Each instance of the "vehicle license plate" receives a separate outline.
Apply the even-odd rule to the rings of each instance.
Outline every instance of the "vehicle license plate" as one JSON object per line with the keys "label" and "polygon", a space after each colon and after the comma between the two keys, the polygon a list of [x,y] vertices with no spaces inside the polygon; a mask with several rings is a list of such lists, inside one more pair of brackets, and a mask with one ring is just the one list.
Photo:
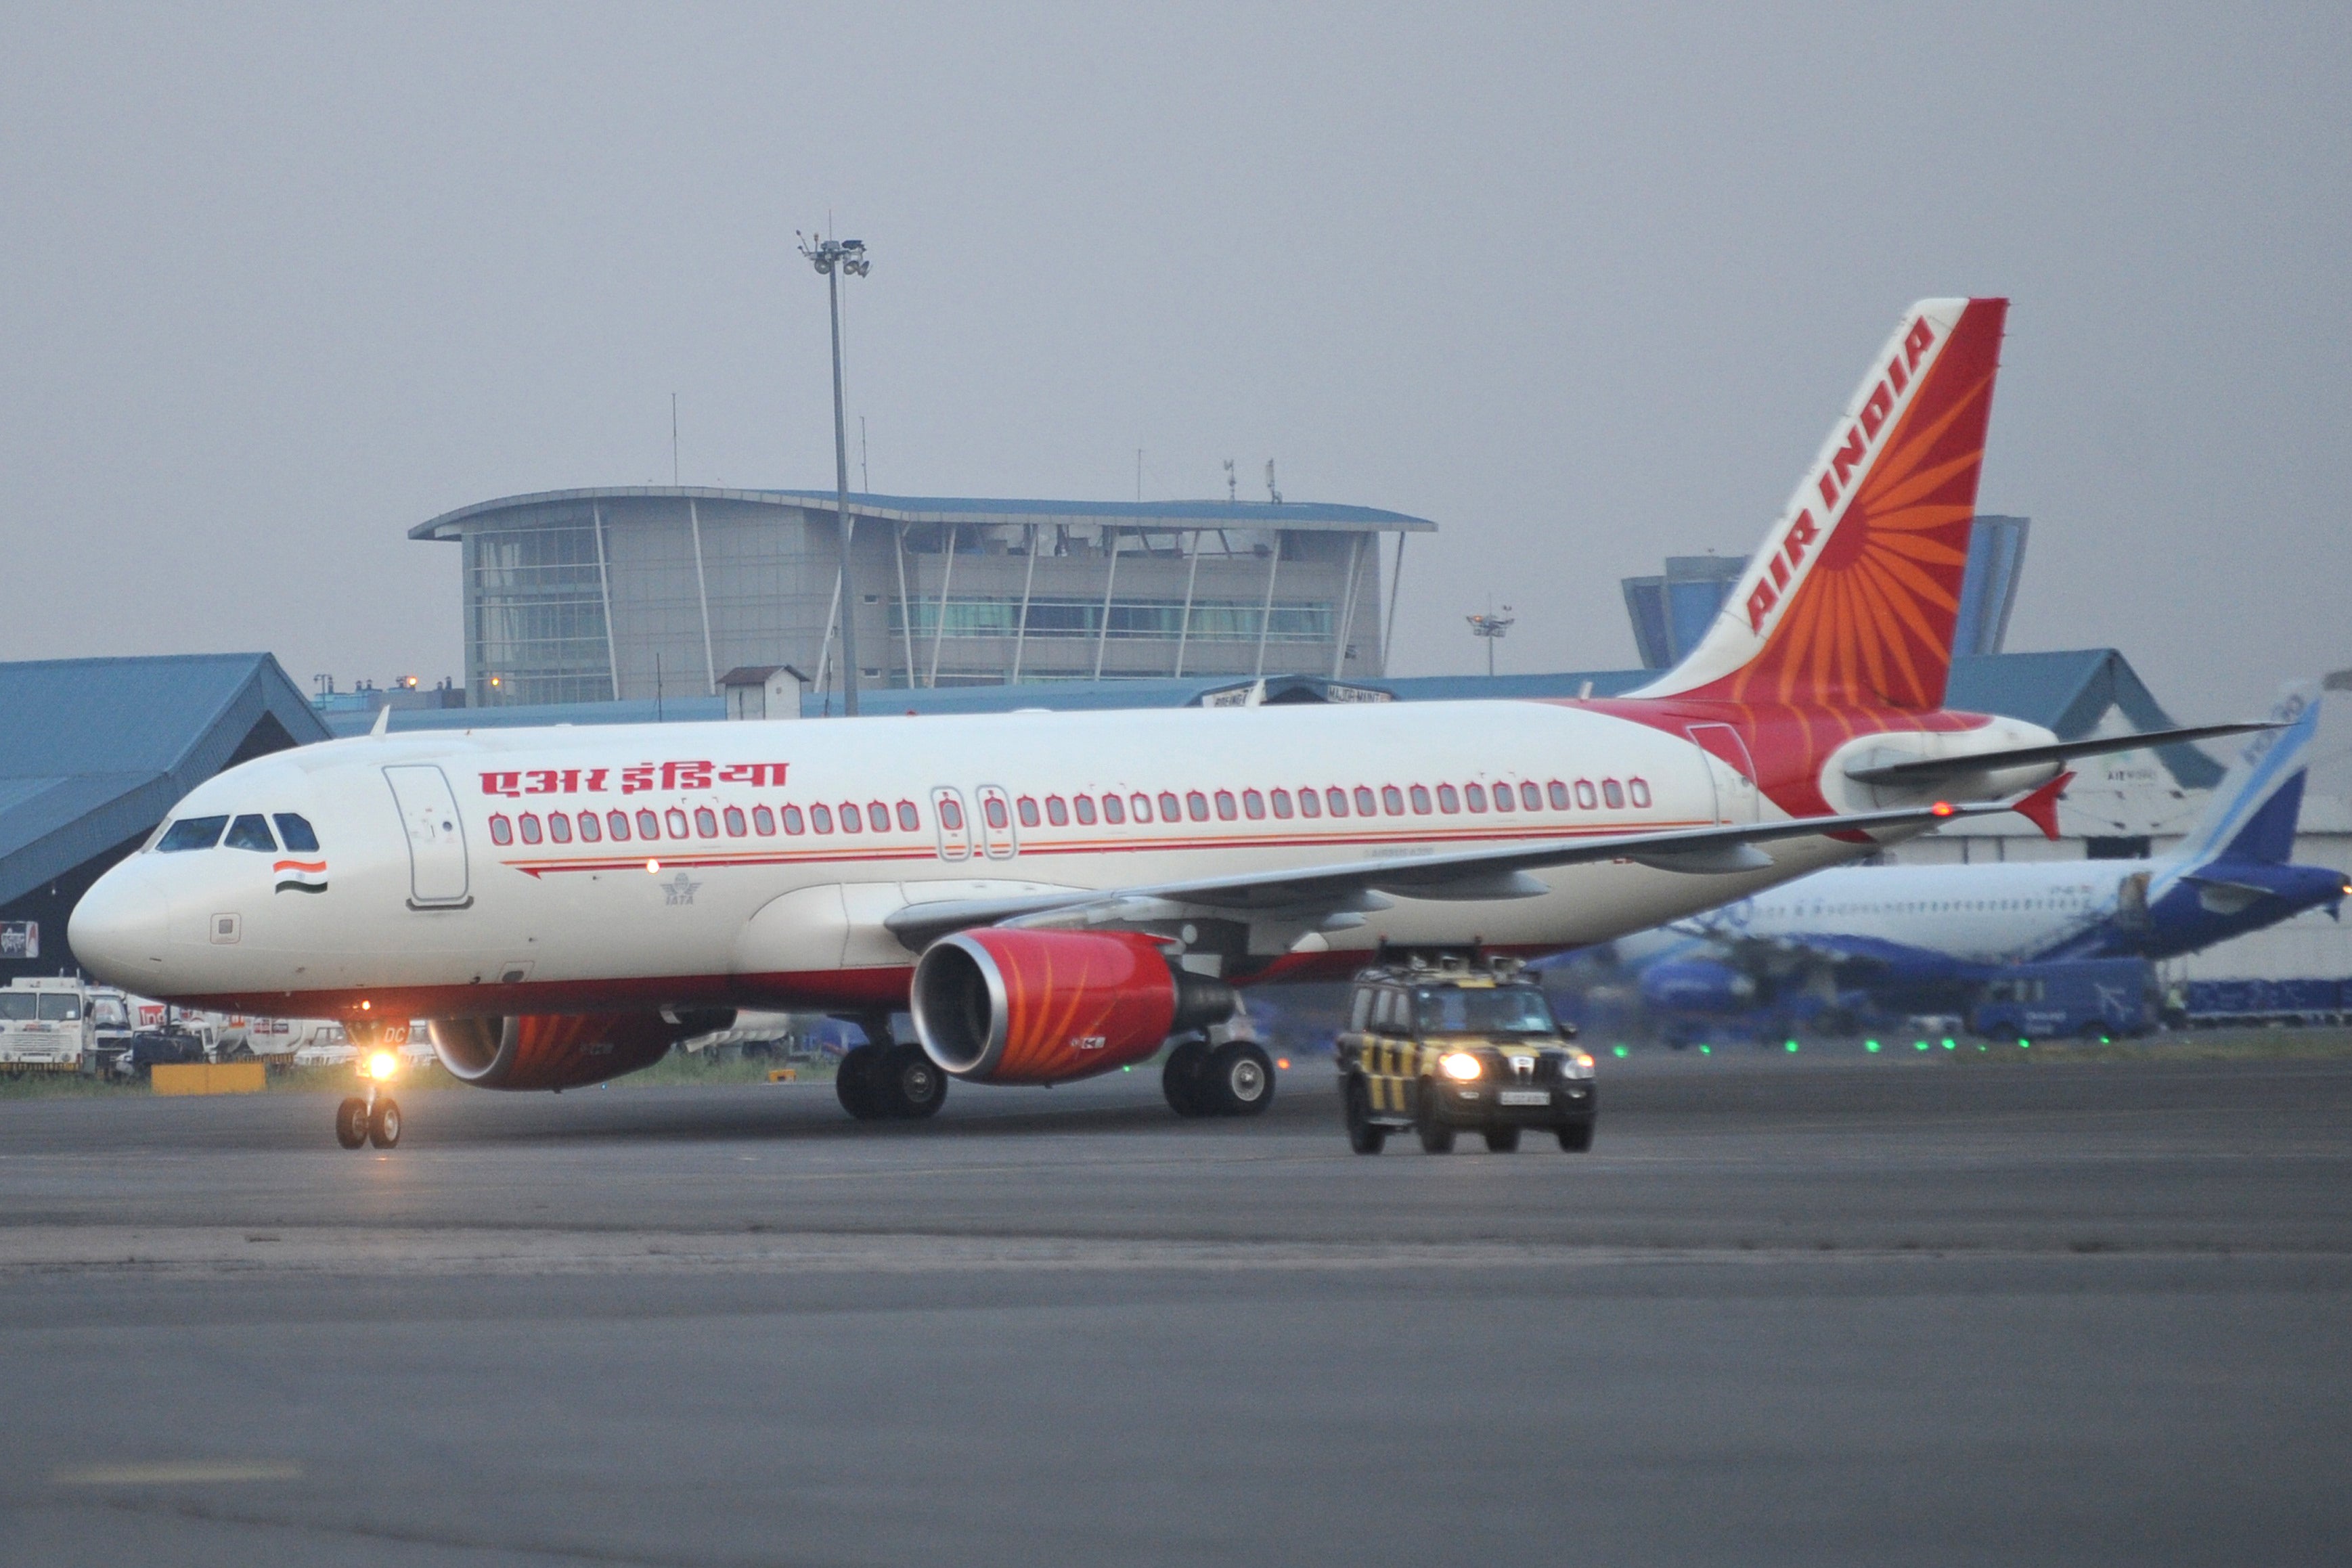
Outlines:
{"label": "vehicle license plate", "polygon": [[1548,1105],[1551,1098],[1548,1091],[1515,1091],[1507,1090],[1498,1092],[1498,1103],[1505,1106],[1534,1106]]}

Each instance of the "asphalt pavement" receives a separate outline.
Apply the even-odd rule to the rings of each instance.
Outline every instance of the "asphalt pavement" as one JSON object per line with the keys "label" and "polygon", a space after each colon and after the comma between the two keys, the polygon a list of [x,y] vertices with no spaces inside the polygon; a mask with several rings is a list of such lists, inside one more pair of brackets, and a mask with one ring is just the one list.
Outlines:
{"label": "asphalt pavement", "polygon": [[323,1096],[0,1102],[0,1563],[1854,1563],[2341,1562],[2352,1550],[2352,1063],[1980,1063],[1936,1060],[1654,1059],[1607,1061],[1594,1151],[1348,1153],[1326,1063],[1301,1062],[1262,1119],[1181,1123],[1144,1071],[1051,1091],[957,1089],[931,1124],[852,1124],[821,1084],[407,1094],[404,1145],[352,1155],[334,1146]]}

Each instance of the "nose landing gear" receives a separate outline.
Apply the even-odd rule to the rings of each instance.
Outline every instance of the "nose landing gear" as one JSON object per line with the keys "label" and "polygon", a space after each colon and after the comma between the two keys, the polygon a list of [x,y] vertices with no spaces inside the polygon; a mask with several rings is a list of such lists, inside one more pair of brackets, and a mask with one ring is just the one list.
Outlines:
{"label": "nose landing gear", "polygon": [[375,1148],[388,1150],[399,1145],[402,1129],[402,1113],[396,1101],[372,1083],[365,1097],[349,1096],[339,1104],[335,1115],[335,1133],[338,1143],[345,1149],[356,1150],[372,1142]]}

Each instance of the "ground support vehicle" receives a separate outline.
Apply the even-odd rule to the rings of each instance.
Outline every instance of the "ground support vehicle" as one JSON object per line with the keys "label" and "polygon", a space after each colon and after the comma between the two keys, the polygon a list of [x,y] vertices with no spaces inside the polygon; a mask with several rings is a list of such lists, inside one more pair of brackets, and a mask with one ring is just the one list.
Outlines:
{"label": "ground support vehicle", "polygon": [[1458,1132],[1477,1132],[1494,1153],[1516,1151],[1524,1130],[1551,1132],[1567,1153],[1590,1150],[1598,1110],[1592,1058],[1572,1044],[1573,1031],[1556,1024],[1543,992],[1513,960],[1446,960],[1380,965],[1358,974],[1347,1030],[1336,1042],[1344,1119],[1351,1147],[1360,1154],[1380,1154],[1390,1133],[1412,1129],[1426,1153],[1450,1153]]}
{"label": "ground support vehicle", "polygon": [[83,982],[69,977],[31,977],[14,979],[0,993],[0,1071],[13,1075],[36,1072],[79,1072],[96,1036]]}
{"label": "ground support vehicle", "polygon": [[2153,967],[2144,958],[2118,958],[2018,965],[1987,984],[1970,1017],[1971,1030],[1981,1038],[1998,1039],[2137,1037],[2151,1032],[2157,1025],[2158,996]]}

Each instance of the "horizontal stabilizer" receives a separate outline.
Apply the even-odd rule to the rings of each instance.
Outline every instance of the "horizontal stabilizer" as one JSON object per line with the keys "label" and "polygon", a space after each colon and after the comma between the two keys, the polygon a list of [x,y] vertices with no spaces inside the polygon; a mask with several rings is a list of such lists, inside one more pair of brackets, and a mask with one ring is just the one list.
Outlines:
{"label": "horizontal stabilizer", "polygon": [[2094,737],[2000,751],[1849,768],[1845,777],[1860,784],[1926,787],[1948,779],[1963,778],[2000,769],[2251,733],[2280,727],[2271,720],[2177,728],[2116,737]]}

